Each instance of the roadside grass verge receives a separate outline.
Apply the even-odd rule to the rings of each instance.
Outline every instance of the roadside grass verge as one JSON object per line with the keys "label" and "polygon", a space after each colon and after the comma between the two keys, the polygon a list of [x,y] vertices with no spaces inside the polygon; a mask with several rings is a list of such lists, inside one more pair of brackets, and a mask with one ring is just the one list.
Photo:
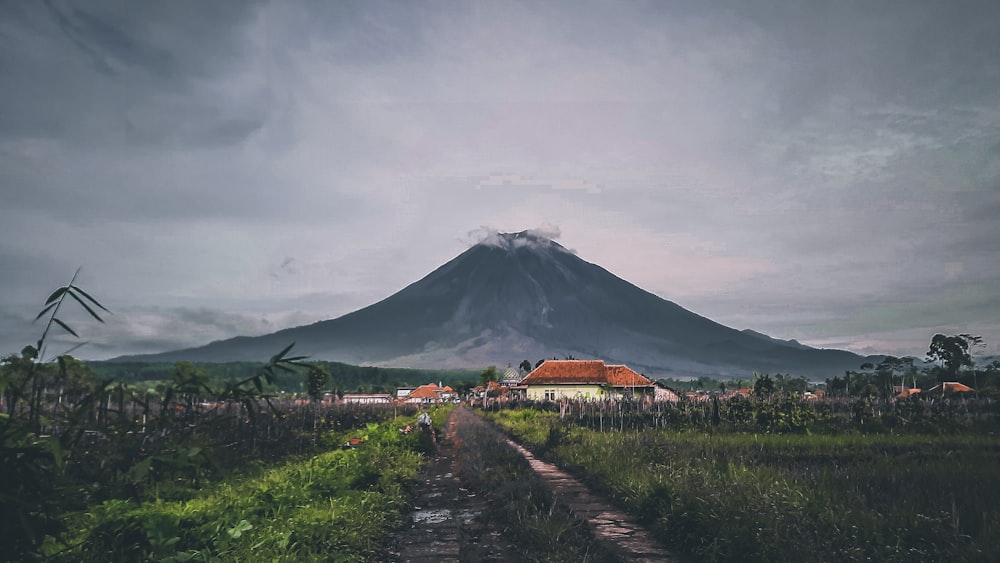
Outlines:
{"label": "roadside grass verge", "polygon": [[490,415],[536,451],[583,476],[590,483],[609,492],[630,511],[644,520],[666,544],[701,561],[913,561],[917,560],[1000,561],[1000,485],[993,476],[1000,472],[1000,439],[989,435],[847,434],[828,435],[721,433],[691,431],[599,432],[559,422],[556,413],[503,411]]}
{"label": "roadside grass verge", "polygon": [[[48,546],[55,561],[273,561],[365,561],[375,557],[387,537],[397,525],[423,461],[422,450],[427,450],[418,431],[405,434],[399,430],[409,424],[415,426],[416,417],[410,415],[381,423],[370,423],[353,431],[329,432],[323,439],[332,449],[314,456],[255,469],[207,487],[203,493],[185,500],[114,500],[105,502],[68,518],[72,532],[65,546]],[[364,440],[352,448],[342,447],[351,438]],[[440,409],[433,417],[443,420],[447,409]]]}
{"label": "roadside grass verge", "polygon": [[543,482],[533,472],[525,459],[507,444],[504,435],[491,425],[466,412],[465,416],[472,419],[457,425],[456,447],[461,464],[460,475],[473,489],[492,498],[495,509],[491,515],[503,527],[520,549],[524,561],[564,562],[568,563],[618,561],[618,559],[597,542],[586,526],[557,504]]}

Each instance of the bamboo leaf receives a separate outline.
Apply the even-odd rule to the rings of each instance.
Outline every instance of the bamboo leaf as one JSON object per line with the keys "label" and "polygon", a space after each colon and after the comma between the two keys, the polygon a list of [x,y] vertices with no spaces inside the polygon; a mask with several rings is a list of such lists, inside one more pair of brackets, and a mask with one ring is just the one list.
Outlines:
{"label": "bamboo leaf", "polygon": [[58,301],[54,301],[47,304],[38,314],[33,321],[36,321],[52,309],[58,305]]}
{"label": "bamboo leaf", "polygon": [[104,320],[80,297],[75,293],[72,290],[67,293],[72,297],[93,317],[100,322],[104,323]]}
{"label": "bamboo leaf", "polygon": [[254,379],[253,377],[253,382],[259,393],[263,393],[263,386],[260,377],[255,377]]}
{"label": "bamboo leaf", "polygon": [[59,319],[54,317],[52,320],[61,327],[68,332],[79,339],[79,335],[65,323]]}
{"label": "bamboo leaf", "polygon": [[108,313],[113,313],[105,307],[81,288],[80,287],[71,285],[69,288],[76,292],[80,294],[96,306]]}
{"label": "bamboo leaf", "polygon": [[309,356],[304,355],[302,356],[296,356],[283,359],[282,362],[287,363],[295,363],[308,358]]}
{"label": "bamboo leaf", "polygon": [[53,303],[57,301],[69,288],[69,286],[65,286],[59,288],[52,293],[47,299],[45,303],[48,305]]}
{"label": "bamboo leaf", "polygon": [[281,412],[277,410],[277,409],[270,400],[270,398],[268,397],[264,397],[264,399],[271,411],[276,415],[280,416]]}
{"label": "bamboo leaf", "polygon": [[59,356],[60,360],[63,356],[69,355],[77,349],[88,344],[90,342],[88,341],[84,342],[81,342],[73,346],[64,352],[63,353],[63,354]]}
{"label": "bamboo leaf", "polygon": [[274,364],[283,359],[284,355],[288,353],[294,346],[296,342],[293,342],[290,344],[279,353],[271,357],[269,363]]}

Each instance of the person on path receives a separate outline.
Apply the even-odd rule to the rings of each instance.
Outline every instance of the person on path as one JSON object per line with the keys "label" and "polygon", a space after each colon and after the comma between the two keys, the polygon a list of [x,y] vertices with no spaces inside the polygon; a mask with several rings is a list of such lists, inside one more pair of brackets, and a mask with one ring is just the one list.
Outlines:
{"label": "person on path", "polygon": [[431,447],[436,450],[437,446],[436,437],[433,427],[431,418],[426,411],[422,411],[418,416],[417,423],[423,435],[429,437]]}

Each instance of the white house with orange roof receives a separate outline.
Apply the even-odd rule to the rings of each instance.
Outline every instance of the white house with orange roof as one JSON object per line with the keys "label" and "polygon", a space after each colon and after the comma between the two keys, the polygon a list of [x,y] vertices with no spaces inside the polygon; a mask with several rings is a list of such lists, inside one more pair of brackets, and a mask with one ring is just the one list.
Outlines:
{"label": "white house with orange roof", "polygon": [[442,387],[433,383],[419,386],[408,393],[403,400],[409,404],[437,404],[445,402],[454,402],[458,400],[458,394],[449,386]]}
{"label": "white house with orange roof", "polygon": [[547,360],[532,371],[521,381],[521,385],[526,387],[526,395],[529,400],[554,400],[563,398],[587,400],[593,400],[624,396],[633,396],[654,395],[656,383],[624,365],[610,365],[601,360]]}

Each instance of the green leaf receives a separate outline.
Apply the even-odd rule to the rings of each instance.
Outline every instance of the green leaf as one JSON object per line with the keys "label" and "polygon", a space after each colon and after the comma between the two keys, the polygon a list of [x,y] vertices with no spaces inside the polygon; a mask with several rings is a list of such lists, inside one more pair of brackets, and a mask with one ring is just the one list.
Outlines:
{"label": "green leaf", "polygon": [[129,482],[136,484],[140,483],[146,480],[152,469],[153,457],[148,457],[131,467],[127,472],[126,477]]}
{"label": "green leaf", "polygon": [[53,317],[53,321],[65,330],[79,339],[79,335],[64,322],[57,318]]}
{"label": "green leaf", "polygon": [[236,526],[227,529],[227,533],[231,538],[236,539],[240,538],[244,532],[251,530],[253,527],[246,519],[242,519]]}
{"label": "green leaf", "polygon": [[263,392],[263,386],[261,382],[260,377],[253,377],[253,382],[258,391],[259,392]]}
{"label": "green leaf", "polygon": [[61,446],[58,440],[50,437],[51,438],[46,439],[44,444],[46,448],[51,454],[57,467],[62,467],[64,460],[64,458]]}
{"label": "green leaf", "polygon": [[87,304],[82,298],[72,291],[69,291],[68,294],[72,297],[93,317],[100,322],[104,322],[102,318],[89,306]]}
{"label": "green leaf", "polygon": [[72,285],[68,287],[75,292],[77,292],[96,306],[108,313],[113,313],[105,307],[81,288],[77,286]]}
{"label": "green leaf", "polygon": [[58,302],[54,301],[47,304],[38,314],[33,321],[36,321],[52,309],[58,305]]}
{"label": "green leaf", "polygon": [[280,352],[270,358],[269,363],[273,364],[281,361],[285,354],[287,354],[294,346],[296,342],[293,342],[290,344]]}
{"label": "green leaf", "polygon": [[69,286],[65,286],[59,288],[52,293],[48,298],[45,303],[47,305],[51,304],[57,301],[69,288]]}

